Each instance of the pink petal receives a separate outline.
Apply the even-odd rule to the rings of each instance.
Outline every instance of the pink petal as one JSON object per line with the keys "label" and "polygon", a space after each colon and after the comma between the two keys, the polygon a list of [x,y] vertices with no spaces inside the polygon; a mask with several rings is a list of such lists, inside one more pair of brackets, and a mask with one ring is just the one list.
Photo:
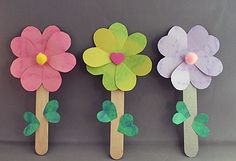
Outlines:
{"label": "pink petal", "polygon": [[26,27],[21,34],[21,36],[27,39],[32,42],[32,43],[39,51],[43,51],[42,40],[42,35],[40,31],[40,30],[35,27],[31,26],[27,27]]}
{"label": "pink petal", "polygon": [[178,26],[175,26],[171,28],[171,29],[168,33],[168,35],[161,38],[158,43],[158,48],[161,54],[165,56],[171,56],[176,57],[181,56],[184,54],[185,54],[187,47],[187,35],[185,31],[182,28]]}
{"label": "pink petal", "polygon": [[59,89],[60,86],[62,82],[62,79],[60,73],[52,68],[48,65],[46,65],[44,66],[43,77],[43,85],[48,91],[53,92]]}
{"label": "pink petal", "polygon": [[199,70],[196,66],[192,65],[190,69],[189,67],[191,81],[192,85],[198,89],[203,89],[207,88],[210,84],[212,79],[210,76],[206,75]]}
{"label": "pink petal", "polygon": [[76,64],[76,59],[74,55],[70,53],[61,53],[63,54],[54,55],[49,57],[48,61],[49,65],[55,69],[56,70],[62,72],[68,72],[73,69]]}
{"label": "pink petal", "polygon": [[213,56],[209,56],[211,57],[199,57],[199,58],[195,65],[204,73],[207,75],[212,76],[216,76],[220,74],[223,70],[223,65],[221,61],[217,58]]}
{"label": "pink petal", "polygon": [[162,59],[158,62],[157,69],[161,76],[162,76],[166,78],[170,78],[171,76],[171,74],[175,69],[176,68],[182,63],[180,62],[183,62],[182,58],[176,57],[166,57]]}
{"label": "pink petal", "polygon": [[18,37],[14,38],[11,42],[11,46],[10,44],[13,53],[18,57],[35,57],[39,52],[33,45],[30,41],[25,38],[21,37]]}
{"label": "pink petal", "polygon": [[63,53],[68,50],[71,44],[71,40],[69,35],[64,32],[57,32],[55,33],[50,37],[46,46],[46,51],[44,52],[48,55],[54,55],[58,54]]}
{"label": "pink petal", "polygon": [[32,58],[18,58],[16,59],[15,59],[11,65],[10,70],[12,75],[17,78],[20,78],[24,71],[30,67],[31,66],[35,64],[35,60]]}
{"label": "pink petal", "polygon": [[45,29],[43,32],[42,37],[44,45],[43,43],[43,49],[45,50],[46,45],[49,39],[55,32],[59,32],[60,30],[57,26],[53,25],[49,26],[46,28]]}
{"label": "pink petal", "polygon": [[24,71],[21,77],[21,83],[24,89],[28,91],[33,91],[37,90],[40,86],[42,82],[43,71],[43,67],[38,65],[33,65],[35,66],[30,67]]}

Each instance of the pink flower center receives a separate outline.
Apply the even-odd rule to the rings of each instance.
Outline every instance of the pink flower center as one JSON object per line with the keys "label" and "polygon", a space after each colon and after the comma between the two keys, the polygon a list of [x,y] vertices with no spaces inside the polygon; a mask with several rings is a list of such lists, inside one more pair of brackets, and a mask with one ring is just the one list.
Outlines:
{"label": "pink flower center", "polygon": [[190,52],[186,54],[184,58],[185,59],[185,63],[192,65],[196,63],[198,59],[198,55],[196,53]]}
{"label": "pink flower center", "polygon": [[110,58],[113,63],[117,65],[123,62],[125,58],[124,54],[122,53],[116,52],[114,52],[110,54]]}

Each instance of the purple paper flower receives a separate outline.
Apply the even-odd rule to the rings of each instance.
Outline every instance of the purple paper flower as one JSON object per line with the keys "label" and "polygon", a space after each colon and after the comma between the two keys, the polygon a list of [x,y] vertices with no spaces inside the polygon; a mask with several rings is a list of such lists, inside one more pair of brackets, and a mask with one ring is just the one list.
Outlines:
{"label": "purple paper flower", "polygon": [[157,66],[157,69],[161,76],[167,78],[171,77],[171,81],[174,87],[179,90],[184,90],[189,84],[191,82],[193,86],[199,89],[203,89],[207,88],[210,84],[212,78],[210,77],[219,75],[223,71],[223,66],[220,60],[213,56],[218,51],[220,46],[219,41],[215,36],[209,35],[207,31],[203,26],[197,25],[192,28],[187,34],[181,27],[177,26],[172,27],[167,36],[161,38],[158,43],[158,48],[161,54],[165,56],[164,58],[160,60]]}

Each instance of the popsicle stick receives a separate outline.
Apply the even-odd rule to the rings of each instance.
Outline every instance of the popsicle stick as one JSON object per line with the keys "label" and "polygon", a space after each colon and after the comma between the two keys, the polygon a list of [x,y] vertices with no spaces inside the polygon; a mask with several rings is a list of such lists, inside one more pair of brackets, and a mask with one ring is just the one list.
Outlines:
{"label": "popsicle stick", "polygon": [[187,106],[191,116],[184,122],[184,150],[185,154],[189,157],[194,157],[197,155],[199,147],[198,142],[198,137],[197,135],[192,128],[192,123],[194,119],[197,114],[197,92],[196,88],[191,85],[191,82],[190,84],[183,92],[183,100]]}
{"label": "popsicle stick", "polygon": [[43,114],[44,109],[49,100],[49,93],[43,86],[39,86],[41,87],[36,91],[36,116],[40,123],[40,125],[36,132],[35,137],[35,150],[37,154],[42,155],[46,154],[48,150],[48,122],[45,118]]}
{"label": "popsicle stick", "polygon": [[124,137],[125,136],[117,131],[119,124],[120,118],[124,113],[124,92],[119,90],[116,91],[112,91],[111,94],[111,101],[115,104],[117,112],[117,119],[116,119],[111,122],[110,135],[110,156],[114,159],[121,159],[123,155]]}

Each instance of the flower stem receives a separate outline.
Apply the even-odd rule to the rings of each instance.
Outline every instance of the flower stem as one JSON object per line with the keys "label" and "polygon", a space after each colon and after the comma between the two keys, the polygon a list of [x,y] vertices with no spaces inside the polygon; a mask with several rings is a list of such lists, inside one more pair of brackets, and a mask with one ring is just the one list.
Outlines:
{"label": "flower stem", "polygon": [[35,150],[37,154],[42,155],[46,154],[48,150],[48,122],[44,116],[43,114],[44,110],[45,107],[49,100],[49,93],[42,85],[37,89],[36,94],[36,116],[40,123],[40,125],[35,134]]}
{"label": "flower stem", "polygon": [[183,92],[183,100],[184,102],[187,106],[190,113],[190,118],[187,119],[184,123],[184,150],[185,154],[189,157],[194,157],[197,155],[198,151],[198,137],[196,133],[194,131],[192,127],[192,124],[196,115],[197,115],[197,89],[191,85],[191,82],[190,84]]}
{"label": "flower stem", "polygon": [[111,101],[115,104],[117,112],[117,117],[115,120],[111,121],[110,136],[110,156],[114,159],[118,159],[122,158],[123,154],[124,135],[120,133],[117,131],[119,124],[120,118],[124,113],[124,92],[119,90],[117,90],[111,92]]}

